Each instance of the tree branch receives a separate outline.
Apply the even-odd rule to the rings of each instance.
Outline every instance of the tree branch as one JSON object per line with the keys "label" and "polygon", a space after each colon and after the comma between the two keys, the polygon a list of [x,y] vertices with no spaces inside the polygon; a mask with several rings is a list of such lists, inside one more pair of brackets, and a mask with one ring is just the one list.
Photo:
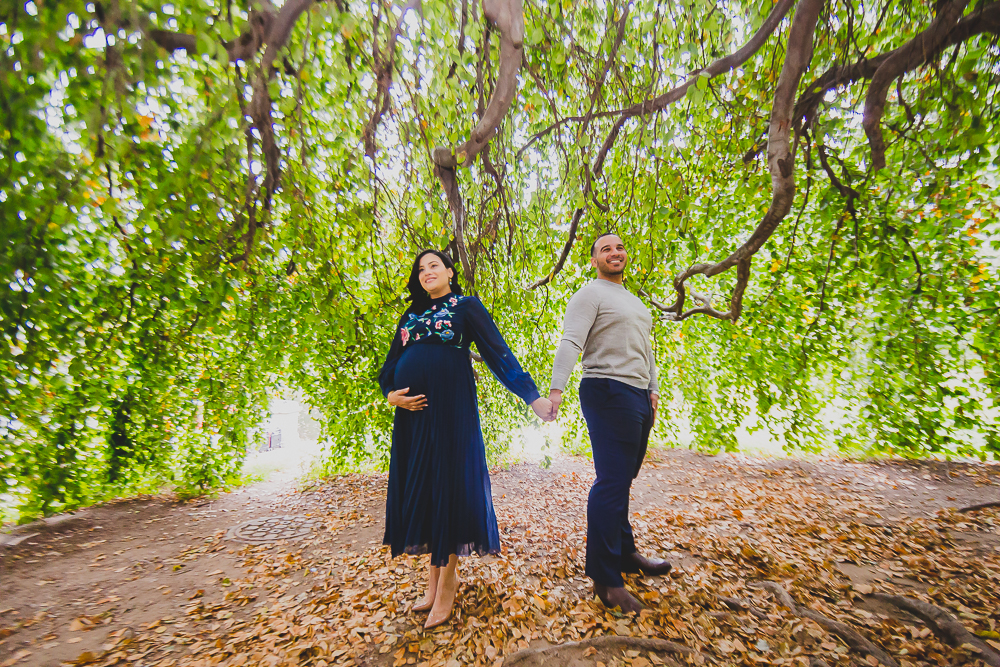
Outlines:
{"label": "tree branch", "polygon": [[[656,113],[684,97],[689,89],[703,74],[710,78],[723,74],[741,65],[757,52],[776,29],[792,5],[792,0],[779,0],[761,26],[747,42],[735,52],[715,61],[705,68],[692,72],[684,83],[651,100],[618,111],[597,113],[593,111],[597,90],[592,98],[591,106],[586,116],[567,118],[533,136],[518,153],[518,157],[533,142],[565,122],[579,120],[586,126],[594,118],[618,115],[619,116],[595,157],[593,167],[585,180],[584,199],[591,195],[592,187],[592,176],[600,177],[608,154],[627,120],[634,117]],[[571,234],[556,265],[550,273],[528,287],[532,289],[549,283],[563,266],[574,241],[579,222],[583,214],[583,209],[577,209],[571,229]],[[624,34],[626,16],[623,16],[612,55],[616,54]],[[599,86],[601,87],[613,61],[609,58],[602,75]],[[719,313],[708,306],[705,314]],[[595,200],[595,205],[605,208]]]}
{"label": "tree branch", "polygon": [[[586,132],[591,121],[595,115],[594,110],[601,91],[622,44],[629,15],[630,6],[626,6],[622,16],[618,23],[615,39],[596,85],[590,96],[590,104],[587,114],[582,119],[583,123],[579,131],[580,135]],[[585,211],[583,207],[575,209],[571,223],[568,238],[558,259],[552,270],[548,274],[529,285],[527,289],[535,289],[549,283],[563,267],[569,255],[576,238],[578,227]],[[584,197],[592,195],[592,179],[589,170],[585,174]],[[594,196],[593,201],[600,208],[607,210]],[[523,149],[530,145],[530,141]]]}
{"label": "tree branch", "polygon": [[474,285],[474,273],[469,258],[465,240],[466,211],[457,180],[456,169],[437,165],[435,169],[435,173],[445,192],[449,207],[453,217],[455,241],[464,278],[467,289],[471,291]]}
{"label": "tree branch", "polygon": [[[872,79],[882,66],[892,59],[898,64],[902,59],[901,53],[912,46],[921,37],[919,36],[904,46],[849,65],[837,65],[829,69],[809,85],[796,104],[794,116],[797,123],[801,122],[803,127],[810,127],[817,109],[825,94],[830,90],[866,79]],[[945,49],[963,42],[981,33],[1000,34],[1000,2],[993,2],[982,6],[952,25],[944,39],[937,42],[934,50],[910,52],[909,68],[899,73],[895,79],[935,57]],[[889,77],[890,70],[886,69],[879,84],[884,87],[882,94],[882,106],[878,113],[879,121],[883,112],[888,87],[894,79]],[[871,98],[874,82],[869,88],[868,98]],[[866,99],[866,120],[868,116],[868,100]],[[881,138],[881,128],[877,130]]]}
{"label": "tree branch", "polygon": [[483,8],[486,19],[499,29],[501,46],[500,55],[500,65],[495,87],[485,112],[466,143],[455,150],[437,146],[432,152],[432,160],[437,166],[454,169],[459,166],[468,166],[496,133],[501,122],[508,112],[517,89],[517,77],[523,57],[524,22],[521,0],[483,0]]}
{"label": "tree branch", "polygon": [[[1000,507],[1000,501],[992,501],[988,502],[967,506],[957,510],[960,513],[969,513],[991,508]],[[992,310],[990,309],[982,309],[985,310]]]}
{"label": "tree branch", "polygon": [[830,179],[831,183],[846,200],[845,206],[853,219],[858,218],[854,204],[854,200],[860,196],[859,192],[853,188],[845,184],[838,178],[829,164],[825,147],[821,142],[817,147],[821,164]]}
{"label": "tree branch", "polygon": [[1000,654],[967,630],[963,624],[945,610],[937,606],[912,598],[901,596],[878,593],[873,593],[869,597],[895,606],[919,618],[929,626],[936,636],[942,638],[954,647],[969,646],[974,647],[976,658],[993,667],[1000,667]]}
{"label": "tree branch", "polygon": [[[772,201],[768,210],[749,239],[726,259],[713,264],[702,263],[694,264],[675,278],[674,283],[677,299],[671,307],[661,310],[679,320],[698,313],[732,321],[738,319],[742,309],[742,299],[749,276],[750,259],[767,240],[791,209],[795,193],[794,168],[795,145],[791,140],[795,94],[801,77],[811,61],[813,50],[813,36],[823,0],[799,0],[789,33],[785,60],[777,83],[771,115],[768,138],[768,163],[772,184]],[[704,306],[685,312],[683,308],[685,297],[685,282],[694,275],[715,276],[733,267],[738,266],[737,282],[731,298],[729,312],[723,313],[706,311]]]}
{"label": "tree branch", "polygon": [[794,252],[797,233],[805,209],[808,204],[810,196],[812,181],[812,175],[811,170],[808,170],[806,180],[806,188],[804,194],[802,203],[794,223],[790,238],[789,247],[781,274],[775,280],[770,291],[759,303],[755,304],[755,308],[759,308],[766,304],[774,294],[788,270],[790,264],[790,260]]}
{"label": "tree branch", "polygon": [[[223,43],[229,57],[229,62],[249,61],[269,39],[275,19],[280,13],[276,14],[273,9],[263,11],[251,10],[248,23],[241,34],[237,39]],[[169,52],[183,50],[190,55],[198,54],[196,35],[179,33],[157,29],[149,29],[144,25],[139,25],[144,35]]]}
{"label": "tree branch", "polygon": [[[891,57],[898,53],[900,48],[848,65],[839,65],[832,67],[810,84],[797,103],[794,115],[797,121],[802,120],[804,127],[809,127],[815,115],[816,110],[824,95],[830,90],[865,79],[871,79],[882,65]],[[1000,34],[1000,2],[993,2],[974,11],[957,23],[948,34],[947,39],[936,51],[925,53],[924,62],[936,56],[943,50],[985,32]],[[917,67],[923,63],[918,63],[912,67]]]}
{"label": "tree branch", "polygon": [[881,120],[883,116],[889,87],[898,77],[926,62],[930,54],[935,54],[947,45],[949,34],[960,18],[969,0],[952,0],[941,7],[936,17],[927,28],[903,46],[895,50],[878,68],[871,80],[866,98],[862,125],[872,150],[872,167],[876,172],[885,166],[885,144],[881,127]]}
{"label": "tree branch", "polygon": [[466,212],[458,184],[456,170],[460,166],[468,166],[496,134],[501,122],[508,112],[517,89],[517,77],[523,58],[524,21],[521,0],[483,0],[484,14],[488,22],[496,26],[500,32],[500,66],[495,87],[485,110],[467,142],[455,152],[448,148],[437,147],[430,153],[436,174],[444,189],[453,218],[456,245],[467,285],[471,289],[474,284],[474,269],[470,261],[465,241]]}
{"label": "tree branch", "polygon": [[[408,11],[421,8],[421,0],[410,0],[402,8],[395,27],[388,40],[384,53],[376,50],[374,55],[375,61],[375,76],[377,87],[374,110],[362,133],[366,156],[374,160],[376,148],[375,137],[378,126],[390,103],[390,92],[395,64],[395,47]],[[373,40],[377,37],[373,34]]]}
{"label": "tree branch", "polygon": [[740,49],[733,53],[715,61],[705,68],[692,72],[682,84],[653,99],[639,103],[623,110],[620,117],[615,123],[598,153],[593,170],[595,175],[600,175],[607,155],[617,138],[626,121],[631,118],[658,112],[684,97],[691,86],[695,84],[702,75],[712,78],[725,73],[741,65],[757,52],[775,31],[793,4],[793,0],[779,0],[761,26],[747,42]]}
{"label": "tree branch", "polygon": [[558,260],[549,274],[537,280],[527,287],[530,289],[535,289],[549,283],[554,277],[563,267],[569,255],[577,236],[577,232],[579,224],[584,212],[584,208],[576,208],[570,226],[568,237]]}

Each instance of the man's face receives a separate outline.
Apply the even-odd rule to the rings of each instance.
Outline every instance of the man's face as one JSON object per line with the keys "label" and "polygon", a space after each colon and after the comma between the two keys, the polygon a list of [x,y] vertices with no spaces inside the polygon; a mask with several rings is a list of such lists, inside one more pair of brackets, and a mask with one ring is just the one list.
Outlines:
{"label": "man's face", "polygon": [[622,240],[617,235],[608,235],[602,237],[598,240],[591,260],[592,266],[596,267],[600,273],[606,276],[616,276],[623,273],[628,263],[628,255]]}

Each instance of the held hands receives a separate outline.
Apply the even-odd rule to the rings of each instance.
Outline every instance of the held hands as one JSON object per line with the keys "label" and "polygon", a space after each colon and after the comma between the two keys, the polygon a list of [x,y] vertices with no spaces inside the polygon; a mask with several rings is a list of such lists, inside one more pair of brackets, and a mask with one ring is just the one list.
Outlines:
{"label": "held hands", "polygon": [[549,400],[551,404],[551,410],[549,418],[545,421],[551,421],[556,419],[558,415],[559,407],[562,401],[562,390],[550,389]]}
{"label": "held hands", "polygon": [[409,390],[409,386],[405,388],[389,392],[387,399],[390,405],[400,408],[412,411],[418,411],[426,407],[427,401],[425,395],[408,396],[406,395]]}
{"label": "held hands", "polygon": [[[541,399],[531,405],[535,411],[543,421],[552,421],[557,418],[559,407],[562,401],[562,394],[561,390],[551,389],[548,400],[551,406],[551,410],[548,418],[541,415],[536,407]],[[658,394],[653,393],[650,396],[652,411],[652,422],[655,424],[658,408],[659,398]]]}
{"label": "held hands", "polygon": [[548,398],[540,397],[530,404],[532,409],[541,420],[547,422],[555,418],[552,412],[551,402]]}

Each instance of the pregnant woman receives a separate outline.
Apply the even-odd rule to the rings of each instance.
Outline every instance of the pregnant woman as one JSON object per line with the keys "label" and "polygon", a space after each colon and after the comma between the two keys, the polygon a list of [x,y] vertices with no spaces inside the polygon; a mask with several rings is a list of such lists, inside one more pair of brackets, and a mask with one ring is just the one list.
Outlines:
{"label": "pregnant woman", "polygon": [[506,387],[532,407],[538,417],[548,420],[551,403],[540,396],[532,377],[524,371],[505,342],[490,314],[478,298],[462,295],[450,257],[436,250],[424,250],[415,258],[408,283],[411,304],[401,318],[379,378],[380,387],[395,410],[387,496],[385,543],[391,546],[392,555],[430,553],[427,594],[412,607],[419,611],[430,610],[425,629],[444,624],[451,616],[458,585],[457,556],[500,552],[500,546],[478,409],[475,380],[470,358],[470,345],[474,342],[485,363]]}

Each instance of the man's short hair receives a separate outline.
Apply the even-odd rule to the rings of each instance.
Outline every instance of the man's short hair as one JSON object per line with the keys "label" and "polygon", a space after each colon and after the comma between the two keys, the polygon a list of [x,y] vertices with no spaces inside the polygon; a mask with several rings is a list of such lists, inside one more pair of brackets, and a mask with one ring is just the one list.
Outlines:
{"label": "man's short hair", "polygon": [[614,232],[606,232],[599,235],[594,241],[591,246],[590,253],[591,257],[593,257],[598,241],[602,238],[613,235],[616,236],[618,235]]}

